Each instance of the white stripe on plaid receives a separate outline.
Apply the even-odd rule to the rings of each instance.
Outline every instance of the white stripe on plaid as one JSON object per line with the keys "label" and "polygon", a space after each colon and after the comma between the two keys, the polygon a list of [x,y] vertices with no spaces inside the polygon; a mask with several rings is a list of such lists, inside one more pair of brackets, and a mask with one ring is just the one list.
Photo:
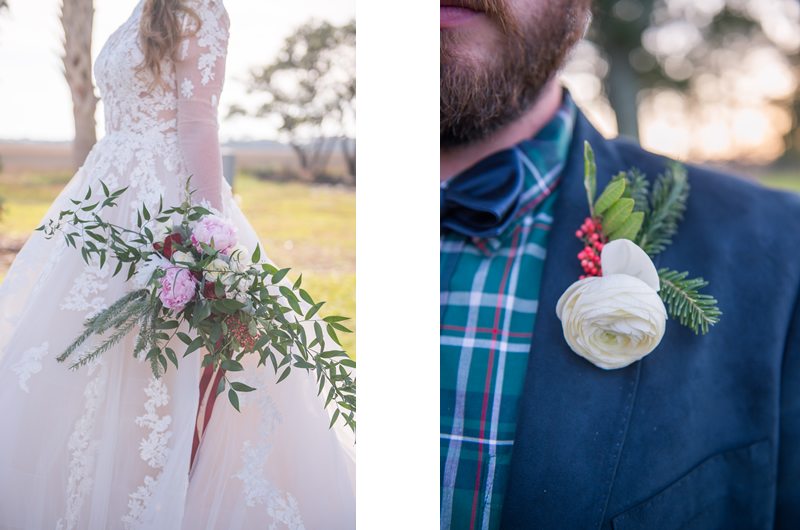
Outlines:
{"label": "white stripe on plaid", "polygon": [[[482,522],[482,530],[489,530],[493,491],[497,458],[496,445],[489,445],[489,461],[484,499],[484,510]],[[499,341],[497,370],[495,388],[502,388],[505,369],[506,358],[510,345],[508,341]],[[524,250],[515,254],[507,288],[507,292],[516,293],[522,260],[525,254]],[[490,438],[497,438],[501,403],[503,394],[495,391],[493,398],[490,432]],[[514,312],[514,305],[508,301],[509,297],[505,297],[504,311],[503,334],[507,337],[511,332],[511,323]],[[531,230],[530,226],[521,225],[520,241],[524,241],[528,239]]]}
{"label": "white stripe on plaid", "polygon": [[[463,435],[466,393],[466,389],[474,345],[469,345],[470,341],[480,342],[475,339],[475,332],[467,331],[465,336],[458,368],[457,385],[458,393],[453,416],[454,420],[452,434],[457,436]],[[461,449],[461,440],[451,439],[449,445],[445,468],[440,519],[441,528],[450,528],[456,475]],[[481,305],[477,302],[481,299],[490,267],[490,260],[484,260],[480,265],[474,277],[472,288],[472,300],[468,307],[467,324],[470,330],[476,328]]]}
{"label": "white stripe on plaid", "polygon": [[507,440],[483,438],[467,436],[459,436],[451,434],[444,433],[440,433],[440,438],[449,440],[456,439],[462,441],[482,444],[487,445],[498,445],[509,446],[514,444],[514,440]]}
{"label": "white stripe on plaid", "polygon": [[[483,307],[495,307],[498,302],[498,294],[474,293],[463,291],[445,291],[440,294],[446,295],[448,303],[452,306],[465,306],[470,304],[474,304]],[[538,300],[527,299],[510,294],[503,294],[501,300],[503,303],[507,303],[514,306],[514,310],[523,313],[535,314],[538,309]],[[475,299],[476,294],[480,295],[480,298]]]}
{"label": "white stripe on plaid", "polygon": [[[442,336],[440,339],[440,344],[448,346],[456,346],[469,349],[478,348],[488,349],[492,347],[494,341],[490,339],[479,339],[472,337],[460,337]],[[507,346],[507,353],[522,353],[526,354],[530,352],[530,345],[512,343]]]}

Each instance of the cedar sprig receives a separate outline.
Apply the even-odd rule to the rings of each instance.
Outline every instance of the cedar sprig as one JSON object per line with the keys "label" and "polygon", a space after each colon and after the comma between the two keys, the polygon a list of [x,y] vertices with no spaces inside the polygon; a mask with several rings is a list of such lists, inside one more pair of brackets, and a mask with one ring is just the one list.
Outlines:
{"label": "cedar sprig", "polygon": [[687,278],[689,272],[681,272],[663,268],[659,270],[660,288],[659,293],[666,306],[670,316],[691,329],[696,334],[704,334],[709,331],[709,327],[717,323],[722,313],[718,308],[717,301],[713,296],[700,293],[699,290],[707,286],[708,282],[701,278]]}

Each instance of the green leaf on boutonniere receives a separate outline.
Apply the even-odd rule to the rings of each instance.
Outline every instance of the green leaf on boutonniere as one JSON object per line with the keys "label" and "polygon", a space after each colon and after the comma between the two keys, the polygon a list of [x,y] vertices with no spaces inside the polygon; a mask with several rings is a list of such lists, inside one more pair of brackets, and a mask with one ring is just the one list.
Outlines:
{"label": "green leaf on boutonniere", "polygon": [[596,166],[594,153],[588,141],[585,141],[584,146],[584,155],[585,169],[584,186],[587,193],[588,203],[590,207],[591,215],[594,216],[594,212],[592,207],[596,193]]}
{"label": "green leaf on boutonniere", "polygon": [[622,227],[632,214],[634,205],[634,200],[629,198],[621,198],[612,205],[603,217],[602,222],[603,230],[606,234],[610,234]]}
{"label": "green leaf on boutonniere", "polygon": [[608,184],[594,205],[594,215],[602,215],[613,207],[622,197],[626,186],[626,182],[624,178],[615,178]]}
{"label": "green leaf on boutonniere", "polygon": [[622,226],[608,235],[609,242],[618,239],[627,239],[633,241],[635,241],[644,220],[644,212],[640,211],[633,211]]}

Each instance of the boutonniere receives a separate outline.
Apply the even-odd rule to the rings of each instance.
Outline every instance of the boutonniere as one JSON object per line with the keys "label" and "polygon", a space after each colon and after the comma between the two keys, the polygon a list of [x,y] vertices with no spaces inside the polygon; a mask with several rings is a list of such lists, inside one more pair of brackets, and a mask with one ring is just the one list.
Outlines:
{"label": "boutonniere", "polygon": [[575,234],[585,245],[578,255],[584,274],[564,292],[557,303],[556,312],[562,324],[565,339],[572,350],[599,367],[606,369],[622,368],[644,357],[657,347],[664,335],[668,315],[697,334],[706,334],[722,315],[714,297],[699,291],[709,284],[701,278],[689,278],[687,273],[664,268],[657,270],[651,260],[670,244],[684,213],[690,190],[685,168],[677,163],[671,164],[663,175],[657,178],[651,190],[648,180],[636,168],[616,175],[596,199],[596,166],[592,149],[587,141],[585,145],[585,184],[590,214]]}

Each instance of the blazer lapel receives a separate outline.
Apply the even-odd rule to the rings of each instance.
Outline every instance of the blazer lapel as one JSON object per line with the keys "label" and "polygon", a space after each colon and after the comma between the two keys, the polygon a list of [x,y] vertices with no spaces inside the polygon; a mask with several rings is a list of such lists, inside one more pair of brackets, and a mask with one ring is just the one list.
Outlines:
{"label": "blazer lapel", "polygon": [[584,165],[583,158],[584,140],[589,141],[595,152],[598,169],[598,189],[602,190],[612,175],[626,169],[611,143],[602,137],[579,112],[555,210],[555,219],[549,239],[531,351],[520,408],[509,482],[503,509],[503,528],[598,528],[603,521],[637,388],[640,362],[620,370],[608,371],[598,368],[572,352],[564,340],[561,324],[555,313],[556,301],[581,272],[576,256],[581,246],[574,233],[588,214],[586,193],[583,186]]}

